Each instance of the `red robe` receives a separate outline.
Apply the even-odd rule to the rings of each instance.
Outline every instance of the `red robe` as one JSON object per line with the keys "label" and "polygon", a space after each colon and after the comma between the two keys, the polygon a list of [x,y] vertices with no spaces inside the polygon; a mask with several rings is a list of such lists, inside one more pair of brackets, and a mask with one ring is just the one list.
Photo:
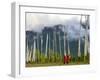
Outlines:
{"label": "red robe", "polygon": [[67,60],[67,56],[64,55],[64,64],[66,64]]}
{"label": "red robe", "polygon": [[68,63],[67,64],[71,61],[71,56],[67,55],[65,56],[64,57],[64,64]]}

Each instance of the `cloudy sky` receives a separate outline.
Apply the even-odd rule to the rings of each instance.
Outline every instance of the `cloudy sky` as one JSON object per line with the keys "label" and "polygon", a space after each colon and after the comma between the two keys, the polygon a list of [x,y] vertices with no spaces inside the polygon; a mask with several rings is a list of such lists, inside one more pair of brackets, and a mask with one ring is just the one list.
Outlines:
{"label": "cloudy sky", "polygon": [[[65,26],[68,30],[69,35],[73,38],[77,38],[79,33],[80,27],[80,22],[81,16],[79,15],[67,15],[53,14],[48,14],[34,13],[27,13],[26,16],[26,31],[28,31],[33,30],[37,32],[41,32],[45,25],[46,26],[53,27],[53,25],[61,24],[65,25]],[[81,37],[83,37],[85,33],[85,31],[81,26]],[[83,16],[82,20],[85,21],[85,19]]]}
{"label": "cloudy sky", "polygon": [[80,17],[81,16],[75,15],[66,15],[52,14],[43,14],[37,13],[39,14],[33,13],[27,13],[26,16],[26,30],[32,30],[39,31],[45,26],[51,26],[52,28],[53,25],[60,24],[65,24],[68,20],[75,19],[79,21]]}

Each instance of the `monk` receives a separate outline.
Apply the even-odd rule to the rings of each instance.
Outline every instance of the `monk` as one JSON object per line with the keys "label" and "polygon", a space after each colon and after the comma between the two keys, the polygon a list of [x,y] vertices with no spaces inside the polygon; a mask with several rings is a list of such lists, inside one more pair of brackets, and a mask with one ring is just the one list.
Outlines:
{"label": "monk", "polygon": [[67,61],[67,57],[65,53],[64,55],[64,63],[65,65]]}
{"label": "monk", "polygon": [[69,55],[64,54],[64,64],[68,63],[67,64],[71,61],[71,56]]}

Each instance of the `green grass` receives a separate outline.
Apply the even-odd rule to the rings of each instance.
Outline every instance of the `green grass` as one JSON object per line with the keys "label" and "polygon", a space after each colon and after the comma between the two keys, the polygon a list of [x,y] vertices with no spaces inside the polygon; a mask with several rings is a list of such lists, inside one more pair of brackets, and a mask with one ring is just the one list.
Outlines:
{"label": "green grass", "polygon": [[27,62],[26,67],[36,67],[49,66],[62,66],[75,65],[80,65],[89,64],[88,60],[87,62],[71,62],[67,64],[61,63],[63,62],[55,63],[43,63],[45,64],[38,63],[34,63],[32,64],[33,63],[28,63]]}
{"label": "green grass", "polygon": [[64,66],[73,65],[78,65],[89,64],[90,62],[90,58],[89,60],[90,56],[88,53],[88,55],[84,57],[84,55],[81,55],[80,59],[79,57],[73,57],[71,54],[72,59],[71,57],[71,62],[69,64],[65,64],[63,63],[64,59],[63,61],[63,56],[61,56],[57,53],[54,53],[54,55],[51,51],[51,55],[48,56],[50,57],[46,58],[44,54],[43,54],[38,51],[38,53],[36,53],[36,58],[37,58],[35,62],[30,61],[26,63],[27,64],[24,66],[28,67],[36,67],[49,66],[62,66],[66,65]]}

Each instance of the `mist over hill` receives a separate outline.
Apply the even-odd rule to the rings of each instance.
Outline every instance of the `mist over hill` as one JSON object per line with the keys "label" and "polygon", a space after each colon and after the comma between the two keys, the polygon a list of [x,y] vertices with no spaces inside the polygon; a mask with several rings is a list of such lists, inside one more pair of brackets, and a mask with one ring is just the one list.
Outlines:
{"label": "mist over hill", "polygon": [[[84,52],[84,42],[85,30],[83,26],[79,24],[81,23],[80,22],[74,19],[70,20],[63,24],[58,24],[50,26],[52,25],[48,25],[46,26],[40,25],[38,25],[42,27],[40,28],[41,27],[37,27],[41,29],[37,30],[37,29],[26,30],[26,43],[29,47],[30,50],[32,46],[33,48],[34,42],[34,36],[36,39],[36,47],[37,47],[39,43],[39,51],[41,48],[41,36],[42,34],[43,43],[42,47],[43,51],[43,53],[45,53],[46,43],[47,33],[49,37],[49,40],[48,47],[50,46],[51,51],[53,48],[53,41],[56,37],[56,40],[54,48],[56,47],[57,50],[55,50],[59,53],[60,52],[59,47],[60,45],[61,47],[61,53],[64,54],[64,31],[65,31],[67,35],[66,44],[65,42],[66,47],[65,45],[66,49],[66,54],[68,51],[68,46],[67,46],[69,42],[70,51],[73,56],[77,56],[78,50],[78,43],[79,35],[80,33],[80,38],[81,44],[80,46],[82,55]],[[60,37],[61,46],[59,43],[59,35]],[[55,33],[55,38],[54,38],[53,34],[54,36],[54,31]],[[89,29],[88,31],[88,36],[89,34]]]}

